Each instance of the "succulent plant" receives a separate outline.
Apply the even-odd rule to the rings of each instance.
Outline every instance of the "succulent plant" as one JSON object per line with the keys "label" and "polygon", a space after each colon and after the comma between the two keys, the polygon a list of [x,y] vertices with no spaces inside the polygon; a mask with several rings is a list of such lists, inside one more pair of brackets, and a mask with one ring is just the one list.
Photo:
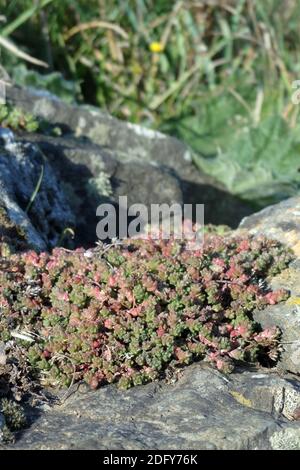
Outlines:
{"label": "succulent plant", "polygon": [[0,411],[4,417],[5,423],[0,432],[0,442],[2,441],[6,443],[13,442],[15,439],[14,432],[21,430],[26,424],[26,417],[22,406],[12,399],[2,398],[0,401]]}
{"label": "succulent plant", "polygon": [[33,115],[27,113],[20,109],[7,104],[8,105],[0,105],[0,125],[3,127],[7,127],[13,130],[24,130],[28,132],[35,132],[39,128],[39,124]]}
{"label": "succulent plant", "polygon": [[253,310],[285,299],[289,294],[285,291],[270,291],[263,280],[283,269],[291,259],[291,253],[277,242],[260,237],[239,239],[207,234],[202,248],[191,252],[184,241],[172,240],[127,240],[104,251],[78,249],[72,252],[57,247],[51,254],[30,251],[0,259],[0,339],[7,341],[13,332],[20,332],[14,339],[23,349],[28,361],[44,383],[62,387],[82,378],[94,388],[106,383],[117,382],[120,387],[126,388],[164,377],[170,369],[180,368],[195,361],[206,360],[225,373],[231,372],[237,362],[277,361],[280,333],[278,328],[263,330],[252,319]]}

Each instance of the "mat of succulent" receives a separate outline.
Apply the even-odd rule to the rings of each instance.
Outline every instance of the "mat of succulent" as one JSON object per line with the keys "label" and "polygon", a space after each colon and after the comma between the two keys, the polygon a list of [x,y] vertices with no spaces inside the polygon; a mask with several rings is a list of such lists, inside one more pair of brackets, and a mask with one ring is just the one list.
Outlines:
{"label": "mat of succulent", "polygon": [[284,269],[292,258],[291,253],[277,242],[261,238],[238,239],[206,234],[204,246],[198,251],[188,251],[184,242],[172,240],[126,240],[103,251],[78,249],[74,251],[56,248],[51,254],[30,252],[0,258],[0,340],[4,342],[12,340],[22,349],[34,373],[45,385],[64,386],[83,379],[94,388],[106,383],[117,382],[120,387],[126,388],[164,377],[169,370],[200,360],[209,361],[226,374],[231,372],[236,364],[245,361],[271,365],[277,361],[280,347],[280,330],[275,327],[263,330],[253,320],[251,314],[254,309],[279,302],[289,297],[285,290],[271,291],[264,280]]}

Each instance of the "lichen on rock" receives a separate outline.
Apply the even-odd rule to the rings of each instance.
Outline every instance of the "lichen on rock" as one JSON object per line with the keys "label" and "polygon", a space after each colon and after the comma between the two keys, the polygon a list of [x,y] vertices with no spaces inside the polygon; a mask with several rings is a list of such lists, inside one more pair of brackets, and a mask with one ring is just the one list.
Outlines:
{"label": "lichen on rock", "polygon": [[107,174],[103,171],[100,171],[97,176],[98,177],[93,177],[88,180],[87,185],[87,193],[89,193],[94,197],[98,197],[104,196],[109,197],[113,195],[113,192],[110,179]]}

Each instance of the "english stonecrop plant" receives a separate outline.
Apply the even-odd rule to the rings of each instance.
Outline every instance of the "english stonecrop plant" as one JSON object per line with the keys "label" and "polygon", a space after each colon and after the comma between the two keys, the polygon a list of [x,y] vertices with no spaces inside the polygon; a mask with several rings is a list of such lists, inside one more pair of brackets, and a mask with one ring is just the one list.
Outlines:
{"label": "english stonecrop plant", "polygon": [[168,373],[198,360],[208,361],[225,373],[231,372],[237,363],[249,362],[271,364],[276,362],[279,351],[280,330],[276,327],[263,330],[252,319],[252,310],[287,299],[288,294],[285,290],[272,291],[266,288],[264,280],[285,268],[291,259],[291,254],[277,242],[258,237],[241,239],[208,234],[202,248],[191,252],[184,241],[168,240],[129,240],[103,251],[78,249],[72,252],[58,247],[51,254],[31,252],[0,258],[0,339],[5,342],[13,337],[23,349],[28,360],[43,384],[61,386],[85,379],[93,388],[116,381],[120,387],[125,388],[162,378]]}

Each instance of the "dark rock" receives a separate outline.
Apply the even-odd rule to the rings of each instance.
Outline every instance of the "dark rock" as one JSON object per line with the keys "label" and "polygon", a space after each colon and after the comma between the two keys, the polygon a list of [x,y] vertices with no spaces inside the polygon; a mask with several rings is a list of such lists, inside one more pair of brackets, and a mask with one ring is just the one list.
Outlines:
{"label": "dark rock", "polygon": [[22,439],[15,445],[19,449],[175,449],[300,449],[300,428],[299,423],[291,421],[300,404],[300,384],[294,381],[281,379],[274,374],[257,371],[236,373],[228,378],[204,365],[195,365],[186,368],[177,382],[173,384],[157,383],[136,387],[125,392],[119,390],[114,386],[107,386],[95,391],[76,391],[62,406],[56,406],[38,418],[31,428],[22,433]]}
{"label": "dark rock", "polygon": [[[36,145],[28,143],[17,143],[12,132],[6,129],[0,128],[0,205],[2,213],[2,219],[0,233],[5,236],[9,236],[9,230],[3,226],[3,211],[11,222],[24,231],[24,243],[27,238],[28,245],[40,250],[55,245],[64,229],[71,224],[74,224],[74,219],[60,185],[50,165],[46,160]],[[30,201],[36,190],[36,196],[30,206]],[[38,182],[41,177],[41,183],[38,189]],[[12,238],[14,232],[10,226]]]}
{"label": "dark rock", "polygon": [[[105,152],[120,163],[117,167],[118,181],[124,184],[119,193],[128,192],[128,197],[138,203],[144,202],[145,186],[150,200],[155,203],[172,201],[177,202],[205,204],[205,217],[207,223],[226,224],[235,228],[243,217],[253,212],[252,208],[227,192],[222,185],[197,169],[192,162],[192,154],[186,145],[176,139],[140,126],[120,121],[93,107],[68,105],[48,93],[11,86],[7,88],[7,98],[9,102],[62,129],[65,137],[72,136],[85,142],[93,143],[98,145],[98,154]],[[49,142],[47,138],[43,137],[39,141]],[[81,165],[87,162],[81,157]]]}
{"label": "dark rock", "polygon": [[0,411],[0,444],[3,440],[3,430],[5,426],[5,419],[2,413]]}
{"label": "dark rock", "polygon": [[166,168],[159,167],[156,163],[138,162],[121,162],[115,158],[114,153],[90,142],[83,142],[72,137],[51,137],[38,134],[20,134],[17,139],[24,144],[29,142],[37,144],[42,151],[61,182],[73,212],[76,216],[76,233],[75,244],[89,246],[94,244],[96,237],[96,225],[99,220],[96,216],[96,209],[100,203],[110,202],[118,208],[118,196],[127,196],[129,205],[136,203],[144,204],[149,208],[151,204],[158,204],[165,203],[170,204],[177,203],[182,204],[183,198],[179,179]]}

